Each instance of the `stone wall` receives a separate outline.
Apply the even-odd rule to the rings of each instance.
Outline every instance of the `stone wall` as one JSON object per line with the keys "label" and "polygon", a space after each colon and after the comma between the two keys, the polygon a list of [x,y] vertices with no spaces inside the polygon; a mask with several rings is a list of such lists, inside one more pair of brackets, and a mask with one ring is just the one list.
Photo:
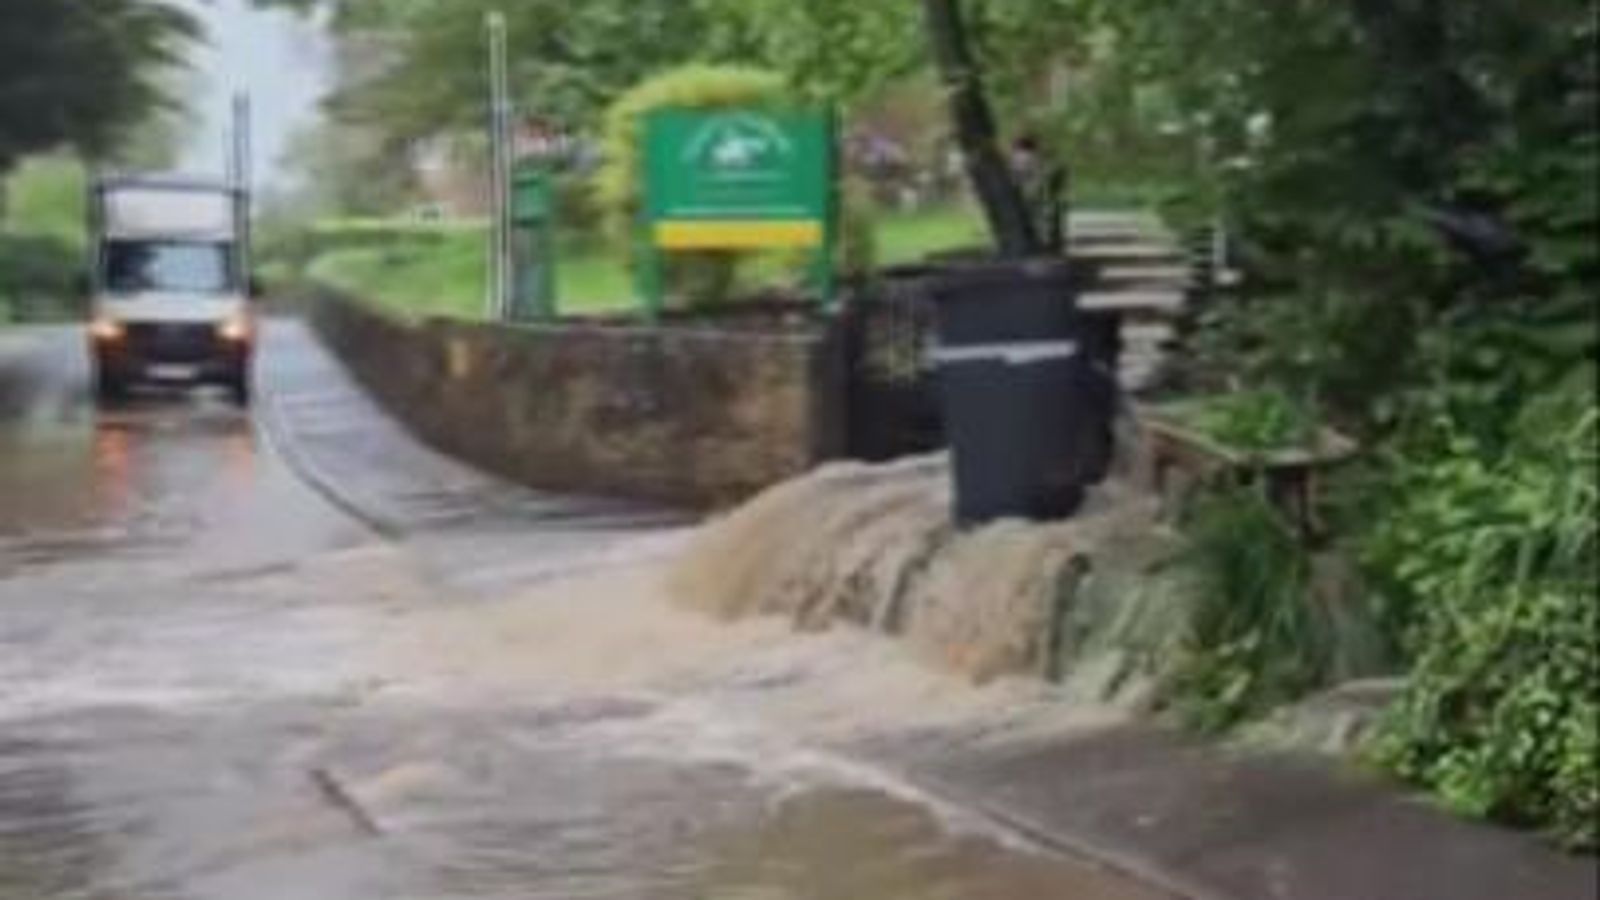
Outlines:
{"label": "stone wall", "polygon": [[426,442],[491,472],[550,490],[606,494],[701,507],[729,504],[840,454],[842,446],[843,361],[832,333],[817,326],[760,330],[688,323],[654,326],[591,323],[505,326],[450,320],[405,321],[347,297],[325,293],[312,303],[308,315],[316,331],[378,400]]}

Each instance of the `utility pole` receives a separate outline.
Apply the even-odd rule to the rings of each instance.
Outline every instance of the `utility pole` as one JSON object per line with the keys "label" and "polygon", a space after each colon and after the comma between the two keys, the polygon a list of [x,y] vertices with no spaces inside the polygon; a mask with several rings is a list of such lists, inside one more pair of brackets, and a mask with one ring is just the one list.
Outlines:
{"label": "utility pole", "polygon": [[512,269],[512,237],[510,202],[511,160],[510,135],[512,114],[508,80],[506,23],[502,13],[496,9],[485,14],[485,26],[487,41],[490,109],[489,129],[491,213],[490,243],[488,256],[487,311],[491,320],[502,321],[510,316]]}
{"label": "utility pole", "polygon": [[250,272],[250,230],[251,222],[250,201],[253,183],[253,171],[251,123],[251,105],[249,95],[243,91],[233,94],[231,136],[228,149],[228,179],[238,198],[235,205],[238,265],[241,278],[247,278]]}

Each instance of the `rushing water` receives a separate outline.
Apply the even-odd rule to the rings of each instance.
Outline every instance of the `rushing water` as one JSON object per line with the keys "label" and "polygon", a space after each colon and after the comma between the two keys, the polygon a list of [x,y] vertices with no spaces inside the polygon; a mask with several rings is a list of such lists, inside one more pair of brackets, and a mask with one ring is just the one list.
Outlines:
{"label": "rushing water", "polygon": [[1071,520],[1045,525],[1009,521],[961,532],[949,526],[949,468],[943,456],[932,456],[881,466],[839,463],[773,489],[697,535],[673,578],[673,589],[684,604],[730,618],[753,614],[781,615],[804,627],[822,627],[839,618],[880,631],[902,633],[938,665],[982,679],[1009,673],[1041,671],[1045,649],[1042,643],[1078,560],[1093,558],[1098,566],[1139,554],[1156,532],[1157,501],[1117,480],[1095,487],[1081,512]]}
{"label": "rushing water", "polygon": [[[436,565],[440,552],[475,540],[458,529],[400,544],[376,542],[297,483],[246,422],[206,399],[151,398],[108,417],[87,409],[75,340],[58,333],[25,354],[0,357],[0,900],[342,900],[464,898],[668,900],[1128,900],[1157,896],[1082,861],[1050,853],[991,821],[927,795],[887,767],[865,764],[857,749],[999,740],[1033,731],[1096,726],[1111,713],[1068,705],[1042,686],[1002,680],[982,688],[932,671],[894,642],[850,629],[798,635],[780,618],[724,623],[667,601],[663,587],[673,535],[643,536],[602,571],[519,591],[462,594]],[[532,528],[478,536],[474,567],[497,552],[524,559],[556,554]],[[275,347],[264,374],[312,350],[289,340]]]}

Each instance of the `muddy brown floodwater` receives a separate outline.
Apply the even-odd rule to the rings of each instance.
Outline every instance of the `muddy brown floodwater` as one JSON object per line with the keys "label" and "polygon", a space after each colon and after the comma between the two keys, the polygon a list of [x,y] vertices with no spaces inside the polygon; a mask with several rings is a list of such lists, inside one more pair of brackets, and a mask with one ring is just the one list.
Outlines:
{"label": "muddy brown floodwater", "polygon": [[[975,815],[945,806],[882,771],[851,761],[850,745],[911,734],[982,733],[1044,702],[1019,685],[976,690],[929,674],[881,640],[846,634],[795,636],[771,622],[722,626],[658,602],[651,565],[619,554],[613,572],[494,596],[459,593],[426,548],[477,545],[476,566],[493,547],[523,557],[542,552],[537,524],[474,538],[470,523],[407,540],[379,541],[300,482],[255,424],[214,397],[152,394],[106,414],[89,404],[77,340],[69,329],[0,334],[0,900],[519,898],[682,900],[1141,900],[1161,896],[1087,863],[1050,852]],[[275,330],[262,373],[266,386],[315,349],[296,328]]]}

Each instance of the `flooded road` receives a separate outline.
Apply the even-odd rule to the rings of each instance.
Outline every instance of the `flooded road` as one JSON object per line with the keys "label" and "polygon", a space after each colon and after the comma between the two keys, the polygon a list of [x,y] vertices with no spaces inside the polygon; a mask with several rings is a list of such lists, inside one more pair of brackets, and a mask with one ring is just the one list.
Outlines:
{"label": "flooded road", "polygon": [[[975,692],[928,674],[884,643],[861,635],[790,635],[781,623],[722,625],[652,603],[645,554],[590,582],[514,589],[508,578],[482,583],[450,567],[515,572],[541,557],[571,557],[582,533],[541,533],[537,497],[474,519],[458,507],[418,537],[383,541],[306,485],[259,426],[215,396],[146,396],[105,414],[90,405],[77,337],[68,329],[0,333],[0,900],[368,900],[372,898],[508,898],[686,900],[1144,900],[1164,896],[1057,853],[850,760],[852,743],[984,735],[1042,701],[1018,687]],[[299,329],[276,329],[262,368],[264,383],[306,377],[314,350]],[[368,469],[411,451],[342,433]]]}

